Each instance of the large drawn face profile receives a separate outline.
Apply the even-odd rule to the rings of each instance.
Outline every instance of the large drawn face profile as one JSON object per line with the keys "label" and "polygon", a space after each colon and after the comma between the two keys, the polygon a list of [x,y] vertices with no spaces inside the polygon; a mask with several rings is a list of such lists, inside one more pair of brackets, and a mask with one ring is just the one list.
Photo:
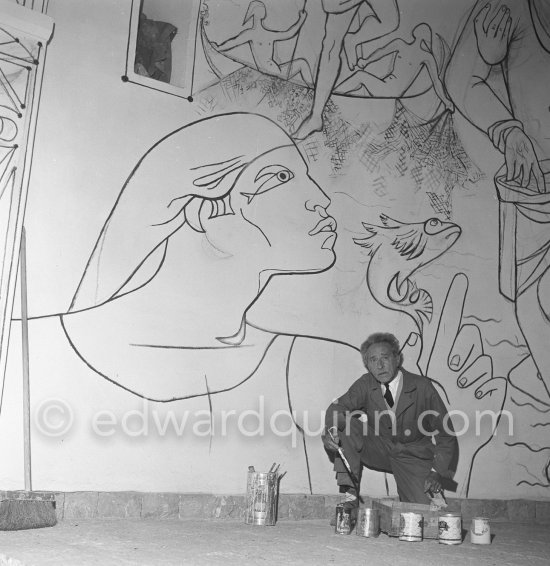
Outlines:
{"label": "large drawn face profile", "polygon": [[336,222],[326,211],[331,201],[309,176],[306,164],[295,146],[292,144],[267,151],[247,165],[240,175],[231,194],[231,204],[235,214],[231,217],[216,218],[214,222],[206,223],[206,233],[209,241],[227,253],[236,254],[241,252],[256,260],[263,274],[316,272],[327,269],[334,263],[335,257],[333,249],[336,238]]}
{"label": "large drawn face profile", "polygon": [[[90,368],[123,388],[148,398],[165,400],[205,394],[205,374],[212,392],[236,385],[258,360],[258,353],[243,354],[243,368],[237,364],[228,369],[213,352],[241,345],[245,337],[245,313],[274,274],[319,273],[334,264],[335,222],[326,210],[331,201],[309,176],[305,161],[288,135],[267,118],[245,113],[221,115],[196,122],[169,134],[153,146],[138,163],[118,197],[97,242],[76,295],[74,310],[62,317],[63,327],[73,349]],[[154,259],[154,270],[146,263]]]}
{"label": "large drawn face profile", "polygon": [[[199,232],[207,256],[217,255],[219,268],[226,271],[230,265],[258,278],[257,292],[274,273],[306,273],[323,271],[334,263],[335,221],[326,211],[331,201],[309,176],[306,164],[294,143],[280,127],[266,117],[245,113],[235,113],[216,116],[198,121],[173,132],[155,144],[140,160],[124,186],[100,234],[72,303],[70,311],[97,306],[141,287],[152,276],[145,261],[157,250],[162,251],[164,243],[169,249],[152,279],[157,283],[179,273],[185,273],[186,279],[200,280],[202,268],[196,263],[208,259],[197,256],[190,260],[189,246],[193,246],[191,234]],[[189,261],[194,262],[193,271],[189,269]]]}

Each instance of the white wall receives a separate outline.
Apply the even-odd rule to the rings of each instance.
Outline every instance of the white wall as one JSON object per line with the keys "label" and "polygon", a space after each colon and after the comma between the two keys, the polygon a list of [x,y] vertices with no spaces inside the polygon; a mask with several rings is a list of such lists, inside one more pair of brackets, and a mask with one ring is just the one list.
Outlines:
{"label": "white wall", "polygon": [[[51,0],[49,14],[56,21],[54,37],[48,49],[26,220],[28,247],[31,374],[33,417],[33,488],[56,490],[120,490],[243,493],[247,467],[267,468],[276,460],[288,472],[281,489],[296,492],[334,493],[332,469],[315,434],[305,442],[286,416],[290,403],[300,419],[307,413],[317,426],[323,409],[364,371],[356,349],[370,331],[391,330],[403,341],[419,328],[404,311],[380,306],[364,280],[370,258],[351,238],[365,236],[362,221],[381,227],[380,212],[403,223],[422,223],[431,216],[456,224],[463,232],[451,249],[416,272],[416,283],[432,295],[434,314],[424,328],[421,369],[426,369],[447,292],[455,276],[456,304],[446,303],[457,327],[474,324],[478,348],[466,363],[492,363],[492,373],[466,389],[456,384],[461,373],[446,366],[448,350],[436,351],[428,367],[430,376],[444,383],[452,407],[474,418],[476,410],[509,410],[515,418],[512,437],[502,425],[492,440],[489,429],[462,439],[459,495],[478,497],[549,497],[543,470],[548,461],[547,412],[549,405],[529,358],[509,382],[509,372],[528,352],[514,315],[514,304],[498,294],[499,208],[492,178],[503,159],[484,136],[455,111],[445,132],[458,135],[453,147],[465,147],[471,180],[458,179],[452,190],[451,217],[435,213],[425,184],[414,182],[412,157],[402,175],[391,158],[370,171],[365,164],[365,149],[394,117],[395,101],[335,98],[327,129],[298,144],[312,177],[331,200],[329,210],[339,223],[335,267],[304,275],[276,275],[247,312],[247,349],[189,357],[179,352],[142,361],[131,359],[133,349],[126,343],[119,356],[105,336],[118,340],[131,305],[102,318],[94,309],[74,325],[72,348],[56,315],[67,312],[95,243],[124,184],[139,159],[160,139],[190,122],[219,113],[241,111],[262,114],[284,126],[304,115],[308,104],[306,89],[286,90],[272,78],[248,74],[208,87],[214,77],[199,52],[193,102],[123,82],[130,0],[97,0],[92,3]],[[160,287],[175,306],[186,309],[167,344],[211,348],[214,330],[229,333],[245,283],[248,264],[235,255],[210,264],[201,236],[185,227],[177,238],[188,256],[172,285]],[[0,424],[1,477],[4,488],[22,486],[20,324],[14,321]],[[403,36],[419,21],[426,21],[451,44],[460,19],[473,2],[448,2],[445,11],[433,2],[400,2]],[[247,2],[210,2],[210,38],[218,42],[238,33]],[[153,397],[160,384],[179,398],[201,390],[206,373],[217,389],[232,387],[251,374],[247,382],[224,393],[169,402],[147,402],[116,384]],[[180,179],[169,165],[149,170],[150,195]],[[250,410],[261,412],[267,428],[273,417],[281,435],[249,436],[234,430],[239,421],[250,431],[258,424]],[[132,328],[147,338],[155,306],[138,300],[139,312],[132,311]],[[320,40],[318,28],[301,35],[297,52],[314,66]],[[289,1],[284,12],[274,10],[268,25],[276,30],[291,26],[301,6]],[[163,423],[167,414],[188,419],[184,435],[159,433],[155,419]],[[254,131],[234,131],[235,146],[247,135],[265,149],[268,126]],[[371,472],[365,474],[366,491],[375,496],[384,493],[383,475]],[[270,230],[293,215],[290,198],[273,211]],[[413,108],[420,116],[432,113],[439,103],[432,91]],[[201,268],[212,276],[193,294],[192,282]],[[92,428],[98,419],[113,419],[101,429],[114,432],[104,438]],[[451,159],[432,165],[438,172],[459,167]],[[474,390],[482,383],[493,393],[478,399]],[[295,247],[287,252],[306,262],[310,256]],[[222,434],[223,410],[227,412],[228,434]],[[137,384],[125,378],[133,372],[141,376]],[[106,379],[91,368],[106,366]],[[212,412],[214,433],[205,432]],[[411,370],[415,350],[406,353]],[[456,336],[446,336],[449,349]],[[68,416],[73,424],[63,433]],[[431,192],[442,191],[442,180]]]}

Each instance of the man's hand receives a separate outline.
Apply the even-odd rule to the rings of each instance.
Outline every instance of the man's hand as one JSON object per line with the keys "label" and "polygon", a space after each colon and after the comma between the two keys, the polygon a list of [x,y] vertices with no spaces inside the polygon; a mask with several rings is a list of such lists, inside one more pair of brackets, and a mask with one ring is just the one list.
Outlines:
{"label": "man's hand", "polygon": [[432,469],[429,473],[425,481],[424,488],[424,492],[427,493],[429,492],[433,494],[440,492],[442,488],[441,479],[441,475]]}
{"label": "man's hand", "polygon": [[339,448],[340,441],[338,436],[338,432],[335,426],[325,430],[322,436],[322,440],[326,450],[330,452],[338,452]]}

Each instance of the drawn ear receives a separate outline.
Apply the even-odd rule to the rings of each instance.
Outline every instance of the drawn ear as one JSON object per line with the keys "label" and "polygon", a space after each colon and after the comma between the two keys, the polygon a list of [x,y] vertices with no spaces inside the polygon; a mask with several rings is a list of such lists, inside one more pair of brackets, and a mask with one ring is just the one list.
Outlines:
{"label": "drawn ear", "polygon": [[194,230],[202,233],[206,232],[205,228],[206,220],[229,214],[234,214],[230,203],[230,194],[238,177],[246,164],[241,161],[241,156],[224,162],[207,165],[194,169],[201,174],[193,180],[193,186],[202,190],[202,194],[195,194],[192,199],[185,207],[185,217],[190,227]]}
{"label": "drawn ear", "polygon": [[186,221],[192,229],[198,232],[204,233],[206,231],[203,226],[201,219],[201,215],[205,213],[201,210],[205,204],[206,200],[196,197],[195,197],[186,205],[185,210],[185,217]]}
{"label": "drawn ear", "polygon": [[235,214],[231,206],[230,195],[224,197],[219,199],[206,199],[199,197],[194,197],[185,208],[185,218],[190,227],[194,230],[198,232],[204,233],[208,231],[208,227],[209,221],[216,218]]}

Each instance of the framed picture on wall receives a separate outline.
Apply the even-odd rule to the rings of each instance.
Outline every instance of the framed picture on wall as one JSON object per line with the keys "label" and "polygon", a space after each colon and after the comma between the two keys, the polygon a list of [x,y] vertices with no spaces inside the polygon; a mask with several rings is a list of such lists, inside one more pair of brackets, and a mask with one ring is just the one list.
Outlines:
{"label": "framed picture on wall", "polygon": [[188,98],[192,95],[198,22],[201,0],[132,0],[125,74],[122,80],[178,96]]}

